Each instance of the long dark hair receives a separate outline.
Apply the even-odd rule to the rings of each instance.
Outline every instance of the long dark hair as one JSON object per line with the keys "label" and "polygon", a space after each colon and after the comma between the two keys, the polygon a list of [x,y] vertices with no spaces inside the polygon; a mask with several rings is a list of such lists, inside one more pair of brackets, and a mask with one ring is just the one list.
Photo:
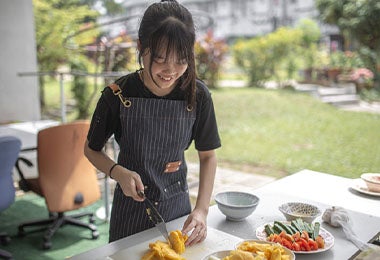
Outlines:
{"label": "long dark hair", "polygon": [[145,12],[141,21],[138,33],[139,40],[141,45],[138,60],[141,67],[142,61],[142,57],[148,49],[151,56],[149,70],[150,75],[153,61],[157,55],[163,44],[166,44],[167,49],[166,58],[174,51],[180,60],[186,60],[188,67],[179,81],[180,87],[185,90],[188,104],[193,106],[195,101],[196,81],[196,75],[194,51],[195,35],[195,30],[192,15],[186,8],[174,0],[166,0],[150,5]]}

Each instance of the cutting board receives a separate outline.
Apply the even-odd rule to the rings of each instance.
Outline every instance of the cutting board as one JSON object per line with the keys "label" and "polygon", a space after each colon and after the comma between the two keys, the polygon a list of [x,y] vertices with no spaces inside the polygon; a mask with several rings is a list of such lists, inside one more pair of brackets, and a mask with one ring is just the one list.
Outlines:
{"label": "cutting board", "polygon": [[[226,250],[233,249],[237,243],[242,241],[243,239],[215,229],[208,226],[208,234],[206,239],[201,243],[186,248],[186,251],[182,255],[185,259],[192,260],[200,260],[210,254],[216,251]],[[127,249],[121,250],[114,254],[107,257],[107,259],[118,260],[141,260],[141,257],[148,251],[149,247],[149,243],[154,242],[158,240],[163,240],[161,236],[155,238],[136,245]]]}

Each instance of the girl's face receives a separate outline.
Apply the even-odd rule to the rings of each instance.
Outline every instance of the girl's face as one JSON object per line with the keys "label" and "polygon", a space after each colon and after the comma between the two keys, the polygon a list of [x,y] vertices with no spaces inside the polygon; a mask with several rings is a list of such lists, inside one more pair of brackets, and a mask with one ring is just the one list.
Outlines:
{"label": "girl's face", "polygon": [[[185,72],[188,67],[188,64],[186,60],[181,60],[176,54],[172,53],[166,58],[166,50],[161,50],[163,51],[159,51],[156,57],[151,57],[151,53],[148,51],[143,55],[144,77],[144,83],[154,94],[159,95],[165,95],[169,93],[175,87],[178,80]],[[150,76],[149,69],[151,59],[153,59],[151,70],[151,74]]]}

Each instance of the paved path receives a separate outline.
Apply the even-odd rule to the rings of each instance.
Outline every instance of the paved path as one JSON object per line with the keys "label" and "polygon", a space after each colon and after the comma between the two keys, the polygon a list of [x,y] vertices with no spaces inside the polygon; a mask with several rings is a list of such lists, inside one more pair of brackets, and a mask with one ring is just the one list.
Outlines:
{"label": "paved path", "polygon": [[[266,184],[275,180],[275,178],[258,174],[242,172],[218,167],[217,169],[213,192],[213,195],[221,191],[231,190],[234,191],[242,191],[251,192],[252,189],[260,187]],[[188,163],[188,170],[189,192],[192,198],[196,198],[198,190],[199,176],[199,165],[192,163]]]}

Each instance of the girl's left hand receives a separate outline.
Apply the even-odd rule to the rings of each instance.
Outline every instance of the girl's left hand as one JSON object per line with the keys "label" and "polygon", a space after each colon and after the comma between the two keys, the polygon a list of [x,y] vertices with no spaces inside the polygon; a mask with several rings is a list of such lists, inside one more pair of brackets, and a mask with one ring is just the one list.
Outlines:
{"label": "girl's left hand", "polygon": [[191,231],[192,231],[187,240],[185,244],[186,246],[190,246],[201,242],[204,241],[207,235],[207,213],[202,210],[198,209],[195,208],[185,221],[182,231],[183,234],[187,234]]}

